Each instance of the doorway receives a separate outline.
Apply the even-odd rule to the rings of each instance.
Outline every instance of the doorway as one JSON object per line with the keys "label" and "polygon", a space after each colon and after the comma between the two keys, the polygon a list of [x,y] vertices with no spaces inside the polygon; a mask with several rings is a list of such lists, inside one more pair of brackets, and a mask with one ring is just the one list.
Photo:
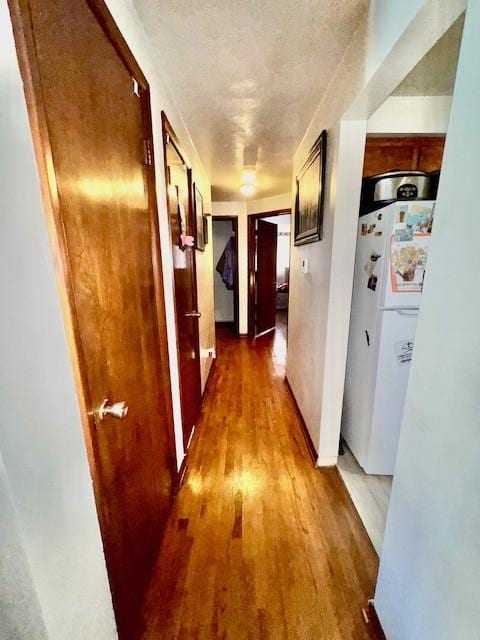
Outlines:
{"label": "doorway", "polygon": [[148,84],[103,2],[45,0],[41,2],[10,2],[40,175],[43,183],[44,202],[61,294],[83,421],[85,438],[116,619],[121,639],[132,638],[170,508],[176,481],[170,378],[153,163],[146,161],[141,148],[152,141]]}
{"label": "doorway", "polygon": [[235,336],[239,336],[239,292],[238,269],[238,218],[234,216],[213,216],[212,223],[214,282],[214,300],[215,322],[216,326],[230,329]]}
{"label": "doorway", "polygon": [[415,349],[416,326],[422,303],[423,276],[428,270],[428,255],[431,233],[435,231],[435,204],[463,26],[463,15],[445,33],[410,73],[368,120],[364,157],[362,192],[357,233],[357,244],[342,419],[338,469],[377,552],[381,552],[400,435],[411,362]]}
{"label": "doorway", "polygon": [[183,443],[186,451],[190,443],[201,406],[201,383],[199,337],[199,315],[197,297],[195,245],[194,247],[195,227],[193,208],[192,177],[174,131],[166,115],[162,111],[162,121],[164,148],[165,176],[173,260],[175,312],[177,333],[177,350],[178,354],[183,435]]}
{"label": "doorway", "polygon": [[250,338],[256,338],[276,330],[286,338],[288,322],[288,304],[289,282],[291,209],[273,211],[248,215],[248,332]]}

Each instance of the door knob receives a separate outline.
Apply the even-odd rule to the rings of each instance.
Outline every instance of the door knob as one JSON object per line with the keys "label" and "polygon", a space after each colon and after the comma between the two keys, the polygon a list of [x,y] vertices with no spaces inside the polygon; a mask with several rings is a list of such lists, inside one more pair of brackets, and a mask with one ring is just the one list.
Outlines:
{"label": "door knob", "polygon": [[128,406],[125,401],[122,401],[111,404],[109,404],[109,400],[105,398],[97,411],[97,414],[100,420],[104,420],[106,416],[110,416],[119,419],[125,419],[128,413]]}
{"label": "door knob", "polygon": [[201,313],[197,311],[190,311],[192,312],[187,312],[183,315],[185,315],[185,317],[189,317],[200,318],[201,317]]}

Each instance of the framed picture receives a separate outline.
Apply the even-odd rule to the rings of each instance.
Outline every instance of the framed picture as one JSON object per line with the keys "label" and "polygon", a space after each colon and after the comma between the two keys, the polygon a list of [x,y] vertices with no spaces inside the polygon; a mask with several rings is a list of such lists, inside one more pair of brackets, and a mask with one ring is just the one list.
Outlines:
{"label": "framed picture", "polygon": [[194,184],[193,195],[194,193],[194,202],[195,224],[195,246],[197,250],[204,251],[205,249],[205,230],[203,208],[203,199],[201,194],[196,184]]}
{"label": "framed picture", "polygon": [[184,207],[181,203],[181,196],[179,188],[177,185],[171,185],[168,194],[168,200],[172,238],[176,238],[179,247],[182,248],[181,238],[183,233],[185,232],[185,224],[186,224]]}
{"label": "framed picture", "polygon": [[203,218],[204,240],[205,245],[208,244],[209,240],[208,233],[208,217],[204,213]]}
{"label": "framed picture", "polygon": [[297,176],[296,181],[295,226],[294,245],[300,245],[318,241],[322,239],[324,190],[326,154],[326,143],[327,133],[324,129],[311,149],[307,159]]}

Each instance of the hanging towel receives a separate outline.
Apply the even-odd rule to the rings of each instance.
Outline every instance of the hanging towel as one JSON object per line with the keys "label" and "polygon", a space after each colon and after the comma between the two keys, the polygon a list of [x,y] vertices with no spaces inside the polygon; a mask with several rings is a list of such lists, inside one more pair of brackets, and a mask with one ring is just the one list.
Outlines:
{"label": "hanging towel", "polygon": [[234,288],[234,281],[235,259],[234,253],[233,238],[230,238],[216,266],[216,270],[220,275],[227,289],[232,291]]}

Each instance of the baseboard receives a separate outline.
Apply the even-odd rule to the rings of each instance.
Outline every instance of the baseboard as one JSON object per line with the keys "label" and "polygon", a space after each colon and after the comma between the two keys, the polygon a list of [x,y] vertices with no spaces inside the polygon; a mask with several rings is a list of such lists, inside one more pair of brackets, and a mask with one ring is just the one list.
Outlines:
{"label": "baseboard", "polygon": [[335,467],[337,464],[338,460],[338,456],[323,456],[322,458],[320,455],[317,459],[316,463],[318,467]]}
{"label": "baseboard", "polygon": [[204,404],[209,391],[211,379],[212,379],[212,374],[215,366],[216,360],[216,358],[213,358],[212,361],[207,378],[204,389],[202,397],[201,405],[203,406]]}
{"label": "baseboard", "polygon": [[374,601],[373,599],[368,601],[367,608],[362,610],[365,620],[372,630],[376,639],[377,640],[387,640],[386,636],[384,632],[376,611]]}
{"label": "baseboard", "polygon": [[302,431],[307,447],[313,463],[315,466],[317,465],[318,455],[312,440],[305,421],[301,412],[290,384],[286,375],[284,380],[290,396],[292,400],[296,413],[300,423]]}

